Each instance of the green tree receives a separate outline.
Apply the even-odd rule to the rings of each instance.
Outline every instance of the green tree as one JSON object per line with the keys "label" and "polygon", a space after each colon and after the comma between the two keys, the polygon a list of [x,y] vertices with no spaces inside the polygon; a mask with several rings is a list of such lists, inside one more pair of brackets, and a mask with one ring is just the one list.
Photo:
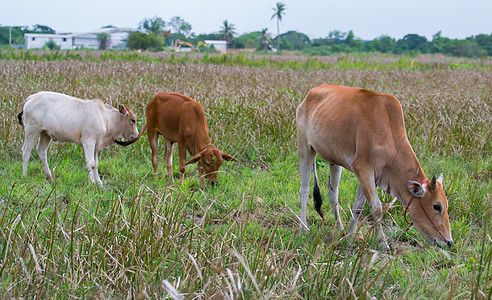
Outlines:
{"label": "green tree", "polygon": [[207,34],[200,34],[195,37],[195,41],[197,42],[200,41],[204,42],[206,40],[219,40],[221,38],[221,34],[219,33],[211,33]]}
{"label": "green tree", "polygon": [[147,31],[148,33],[152,33],[157,36],[158,35],[163,31],[164,31],[165,25],[165,21],[161,18],[156,16],[153,18],[146,18],[140,22],[139,27],[139,29],[143,29]]}
{"label": "green tree", "polygon": [[421,36],[417,34],[407,34],[401,39],[397,41],[396,46],[396,51],[400,53],[411,52],[417,52],[424,53],[428,52],[429,48],[429,44],[425,36]]}
{"label": "green tree", "polygon": [[449,46],[450,39],[449,38],[445,38],[441,36],[441,31],[438,31],[437,33],[433,35],[430,47],[430,52],[435,53],[445,53],[446,51],[446,47]]}
{"label": "green tree", "polygon": [[192,29],[192,28],[191,24],[187,22],[182,18],[179,16],[173,16],[169,22],[169,26],[172,28],[175,33],[179,34],[183,34],[187,37],[189,35]]}
{"label": "green tree", "polygon": [[25,42],[24,39],[24,33],[31,32],[29,31],[28,31],[26,27],[16,26],[12,27],[0,27],[0,45],[9,45],[9,39],[12,44],[22,44]]}
{"label": "green tree", "polygon": [[236,34],[235,30],[235,26],[232,24],[228,23],[227,19],[223,21],[223,25],[221,28],[220,32],[219,32],[222,38],[226,40],[228,45],[229,45],[232,40],[234,39],[234,35]]}
{"label": "green tree", "polygon": [[489,35],[485,34],[480,34],[474,37],[477,44],[486,52],[488,56],[492,56],[492,34]]}
{"label": "green tree", "polygon": [[327,38],[329,46],[330,45],[332,45],[341,43],[346,39],[347,33],[343,32],[339,30],[332,30],[334,31],[330,31]]}
{"label": "green tree", "polygon": [[127,43],[127,48],[134,50],[145,50],[158,51],[162,50],[162,41],[160,37],[152,33],[148,34],[136,31],[138,32],[133,32],[129,35]]}
{"label": "green tree", "polygon": [[99,43],[99,48],[100,50],[104,50],[108,48],[110,44],[110,35],[107,33],[100,33],[97,35],[97,39]]}
{"label": "green tree", "polygon": [[301,50],[310,45],[310,41],[309,37],[306,34],[295,31],[289,31],[280,35],[282,45],[286,45],[286,47],[290,46],[293,48],[290,50]]}
{"label": "green tree", "polygon": [[351,47],[354,47],[356,42],[355,41],[355,36],[352,30],[350,30],[347,35],[345,40],[345,44],[346,44]]}
{"label": "green tree", "polygon": [[277,20],[277,51],[280,51],[280,41],[279,24],[282,20],[283,15],[285,15],[285,4],[277,1],[276,6],[277,7],[271,8],[275,11],[271,18],[271,19],[276,18]]}
{"label": "green tree", "polygon": [[55,30],[49,27],[44,25],[37,24],[33,26],[33,29],[35,32],[49,34],[55,34],[56,32]]}
{"label": "green tree", "polygon": [[395,39],[387,35],[382,35],[371,41],[366,45],[366,47],[369,51],[374,50],[382,53],[386,53],[393,52],[395,47],[396,41]]}
{"label": "green tree", "polygon": [[253,31],[255,32],[246,33],[241,35],[234,39],[234,47],[239,48],[249,48],[247,49],[255,48],[259,48],[259,37],[261,33],[260,31]]}
{"label": "green tree", "polygon": [[481,48],[475,41],[467,39],[468,40],[453,40],[448,50],[447,49],[448,54],[450,54],[454,56],[467,57],[480,57],[485,55],[486,51]]}

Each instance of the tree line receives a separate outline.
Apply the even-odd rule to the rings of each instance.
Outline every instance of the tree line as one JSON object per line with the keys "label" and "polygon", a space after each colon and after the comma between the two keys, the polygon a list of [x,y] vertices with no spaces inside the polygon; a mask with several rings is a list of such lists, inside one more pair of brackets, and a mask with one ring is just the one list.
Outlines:
{"label": "tree line", "polygon": [[[170,46],[174,46],[177,41],[185,42],[196,45],[207,40],[226,40],[229,48],[244,49],[253,49],[264,52],[280,50],[298,51],[310,55],[329,55],[334,53],[375,52],[412,55],[428,53],[439,53],[452,56],[467,57],[479,57],[492,56],[492,34],[480,34],[462,39],[453,39],[442,36],[441,31],[434,34],[431,40],[417,34],[408,34],[399,40],[387,35],[382,35],[372,40],[363,40],[356,37],[353,31],[345,32],[337,30],[330,31],[325,37],[311,39],[306,34],[296,31],[290,31],[279,34],[278,26],[283,17],[283,6],[277,7],[272,18],[277,18],[277,34],[270,33],[266,27],[260,30],[237,35],[235,26],[227,20],[223,21],[221,26],[217,32],[201,34],[195,34],[192,30],[192,26],[181,17],[177,16],[166,21],[159,17],[146,18],[138,24],[139,31],[130,34],[127,41],[128,48],[155,51],[161,51]],[[12,44],[24,44],[24,33],[56,33],[53,29],[47,26],[38,24],[30,27],[24,26],[8,27],[0,25],[0,48]],[[209,48],[202,46],[199,51],[214,51]]]}
{"label": "tree line", "polygon": [[[311,39],[306,34],[295,31],[290,31],[274,36],[266,28],[237,36],[235,26],[227,20],[224,20],[219,31],[212,33],[197,35],[191,32],[192,28],[190,24],[181,19],[178,23],[175,17],[168,23],[158,17],[153,18],[145,19],[140,23],[139,29],[144,29],[147,33],[135,33],[130,36],[128,42],[128,47],[132,49],[159,50],[177,40],[184,41],[195,45],[206,40],[226,40],[229,48],[244,49],[254,49],[258,51],[283,50],[299,51],[311,55],[329,55],[334,53],[375,52],[413,55],[417,54],[436,53],[462,57],[479,57],[492,56],[492,34],[480,34],[462,39],[454,39],[443,37],[440,31],[433,35],[429,41],[425,36],[415,34],[408,34],[399,40],[387,35],[382,35],[372,40],[363,40],[356,37],[353,31],[345,32],[337,30],[330,31],[326,37]],[[273,18],[277,18],[277,29],[282,17],[284,7],[277,4]],[[166,28],[170,28],[172,33],[167,36],[162,35]],[[207,51],[205,47],[202,51]]]}

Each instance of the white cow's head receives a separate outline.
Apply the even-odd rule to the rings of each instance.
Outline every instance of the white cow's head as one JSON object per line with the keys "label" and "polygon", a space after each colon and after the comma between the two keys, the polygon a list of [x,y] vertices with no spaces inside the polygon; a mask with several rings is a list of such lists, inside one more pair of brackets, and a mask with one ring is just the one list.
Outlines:
{"label": "white cow's head", "polygon": [[[133,141],[139,134],[136,125],[136,119],[135,115],[130,108],[124,106],[120,104],[118,108],[119,113],[119,117],[116,122],[116,127],[118,131],[118,138],[123,137],[129,141]],[[116,142],[121,145],[122,142]]]}

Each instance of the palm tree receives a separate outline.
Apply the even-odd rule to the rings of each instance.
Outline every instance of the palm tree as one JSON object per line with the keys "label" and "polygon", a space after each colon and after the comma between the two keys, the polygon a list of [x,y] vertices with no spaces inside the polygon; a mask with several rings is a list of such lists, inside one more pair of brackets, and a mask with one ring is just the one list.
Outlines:
{"label": "palm tree", "polygon": [[271,19],[275,18],[276,16],[277,20],[277,51],[281,50],[280,49],[280,45],[279,40],[280,42],[279,29],[279,24],[282,20],[283,15],[285,15],[285,4],[280,2],[277,2],[276,7],[272,8],[275,12],[272,16]]}
{"label": "palm tree", "polygon": [[266,31],[268,30],[267,28],[263,28],[261,31],[259,36],[258,37],[261,51],[262,50],[267,50],[270,43],[270,36],[268,32]]}
{"label": "palm tree", "polygon": [[230,42],[234,37],[235,33],[236,34],[235,30],[235,26],[233,24],[229,24],[227,20],[223,20],[223,25],[220,32],[221,36],[227,41],[227,44],[230,44]]}

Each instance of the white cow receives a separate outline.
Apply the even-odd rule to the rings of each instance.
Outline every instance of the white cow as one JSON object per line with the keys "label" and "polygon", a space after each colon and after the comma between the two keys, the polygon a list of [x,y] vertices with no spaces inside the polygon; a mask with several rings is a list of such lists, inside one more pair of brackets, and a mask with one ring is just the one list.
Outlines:
{"label": "white cow", "polygon": [[28,97],[22,111],[18,116],[19,124],[25,127],[25,140],[22,148],[23,160],[23,177],[26,177],[27,167],[31,152],[39,136],[39,141],[37,149],[47,179],[51,181],[52,177],[47,160],[47,150],[52,140],[78,144],[83,147],[90,181],[102,185],[98,172],[98,151],[114,144],[116,140],[123,137],[132,141],[138,134],[135,115],[129,108],[119,105],[118,109],[106,105],[100,100],[83,100],[59,93],[51,92],[39,92]]}

